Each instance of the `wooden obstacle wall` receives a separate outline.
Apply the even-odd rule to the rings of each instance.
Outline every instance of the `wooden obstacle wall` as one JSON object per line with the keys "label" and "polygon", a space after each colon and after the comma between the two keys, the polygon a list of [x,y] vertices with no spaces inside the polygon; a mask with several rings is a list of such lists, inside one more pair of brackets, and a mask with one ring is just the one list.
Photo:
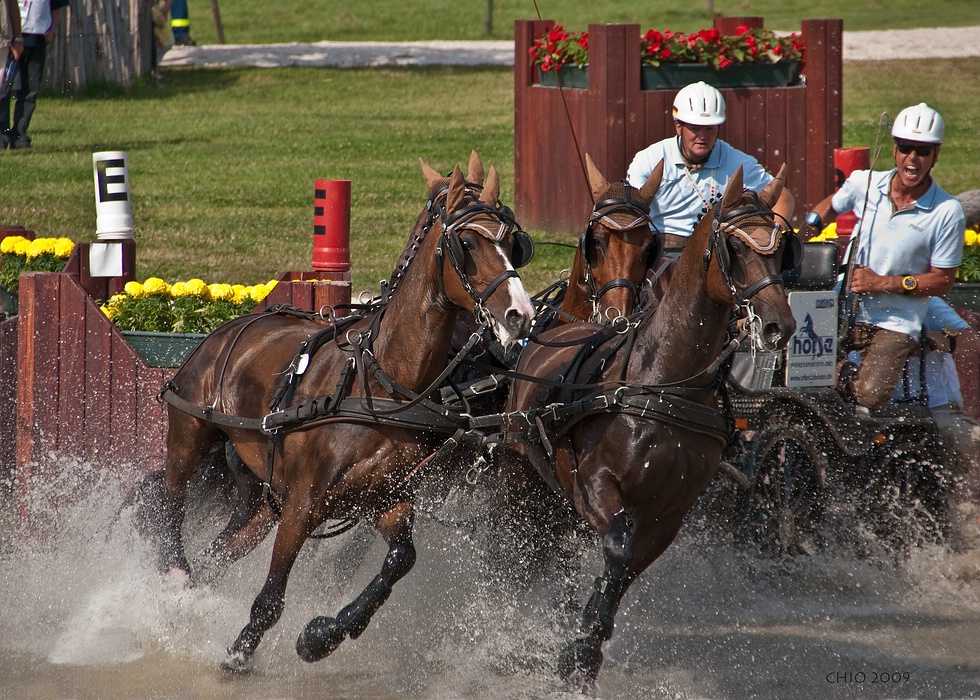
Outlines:
{"label": "wooden obstacle wall", "polygon": [[[592,204],[591,193],[581,163],[586,151],[609,179],[623,179],[635,153],[652,143],[675,134],[671,109],[677,90],[641,90],[639,50],[640,25],[597,24],[589,26],[589,85],[587,89],[561,89],[539,86],[528,55],[533,43],[555,23],[551,20],[521,21],[515,24],[515,210],[522,226],[554,232],[580,231],[587,223]],[[805,84],[782,88],[722,89],[727,105],[727,121],[720,129],[720,138],[757,158],[774,175],[785,161],[788,166],[787,185],[795,195],[799,214],[834,191],[833,150],[842,144],[842,20],[804,20],[801,31],[805,49]],[[733,34],[739,24],[762,26],[762,18],[717,18],[713,25],[724,34]]]}
{"label": "wooden obstacle wall", "polygon": [[[126,464],[146,473],[163,468],[167,425],[165,405],[155,400],[162,386],[178,369],[150,367],[103,312],[84,284],[118,286],[120,280],[92,278],[86,271],[87,244],[81,243],[63,273],[24,273],[20,278],[20,314],[0,324],[0,405],[4,410],[0,418],[1,476],[17,481],[19,498],[31,493],[31,482],[58,478],[66,457],[69,465],[85,464],[91,475]],[[313,272],[286,272],[256,312],[275,304],[288,304],[312,310],[350,303],[350,273]],[[20,508],[24,525],[35,519],[22,497]]]}

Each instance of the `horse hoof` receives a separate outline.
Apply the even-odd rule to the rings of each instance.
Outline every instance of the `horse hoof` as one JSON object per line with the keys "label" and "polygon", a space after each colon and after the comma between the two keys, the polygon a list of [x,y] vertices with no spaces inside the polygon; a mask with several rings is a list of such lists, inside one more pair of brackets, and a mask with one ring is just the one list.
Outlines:
{"label": "horse hoof", "polygon": [[559,657],[558,662],[558,673],[575,688],[582,689],[590,687],[594,684],[603,661],[603,655],[598,645],[588,639],[577,639],[566,647]]}
{"label": "horse hoof", "polygon": [[254,666],[253,656],[242,651],[234,651],[227,649],[228,655],[221,665],[223,670],[236,674],[245,674],[250,672]]}
{"label": "horse hoof", "polygon": [[181,568],[172,567],[165,573],[164,577],[165,585],[170,589],[177,591],[189,589],[192,585],[192,579],[189,571]]}
{"label": "horse hoof", "polygon": [[310,621],[298,638],[296,644],[296,651],[300,658],[309,663],[321,660],[337,649],[347,636],[347,630],[337,622],[335,618],[321,616]]}

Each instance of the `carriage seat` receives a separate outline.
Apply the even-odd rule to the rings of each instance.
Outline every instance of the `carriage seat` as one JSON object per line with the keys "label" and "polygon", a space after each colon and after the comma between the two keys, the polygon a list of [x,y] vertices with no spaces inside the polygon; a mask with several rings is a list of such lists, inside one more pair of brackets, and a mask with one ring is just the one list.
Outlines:
{"label": "carriage seat", "polygon": [[800,265],[793,269],[784,271],[782,275],[785,287],[789,290],[826,290],[833,289],[837,281],[839,269],[839,251],[837,245],[832,242],[806,242],[804,246],[804,251]]}

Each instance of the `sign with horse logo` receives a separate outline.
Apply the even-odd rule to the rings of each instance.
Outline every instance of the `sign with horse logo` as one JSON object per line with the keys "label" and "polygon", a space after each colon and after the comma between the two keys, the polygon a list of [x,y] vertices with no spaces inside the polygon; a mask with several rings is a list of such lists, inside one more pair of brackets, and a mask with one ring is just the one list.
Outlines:
{"label": "sign with horse logo", "polygon": [[837,338],[837,294],[833,291],[795,291],[788,294],[790,306],[797,323],[797,330],[787,346],[785,385],[791,388],[823,386],[832,386],[836,380]]}

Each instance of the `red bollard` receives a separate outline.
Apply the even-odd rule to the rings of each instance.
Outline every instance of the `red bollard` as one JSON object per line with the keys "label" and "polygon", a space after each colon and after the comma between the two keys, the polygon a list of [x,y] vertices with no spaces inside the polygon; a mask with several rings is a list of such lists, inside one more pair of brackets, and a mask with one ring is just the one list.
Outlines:
{"label": "red bollard", "polygon": [[350,219],[351,181],[316,179],[315,183],[314,202],[314,241],[312,259],[312,268],[317,271],[334,272],[347,272],[351,269],[350,258]]}
{"label": "red bollard", "polygon": [[[870,170],[869,147],[864,147],[834,148],[834,163],[837,190],[842,186],[849,175],[856,170]],[[852,233],[857,220],[856,216],[851,211],[836,216],[838,238],[848,238]]]}

